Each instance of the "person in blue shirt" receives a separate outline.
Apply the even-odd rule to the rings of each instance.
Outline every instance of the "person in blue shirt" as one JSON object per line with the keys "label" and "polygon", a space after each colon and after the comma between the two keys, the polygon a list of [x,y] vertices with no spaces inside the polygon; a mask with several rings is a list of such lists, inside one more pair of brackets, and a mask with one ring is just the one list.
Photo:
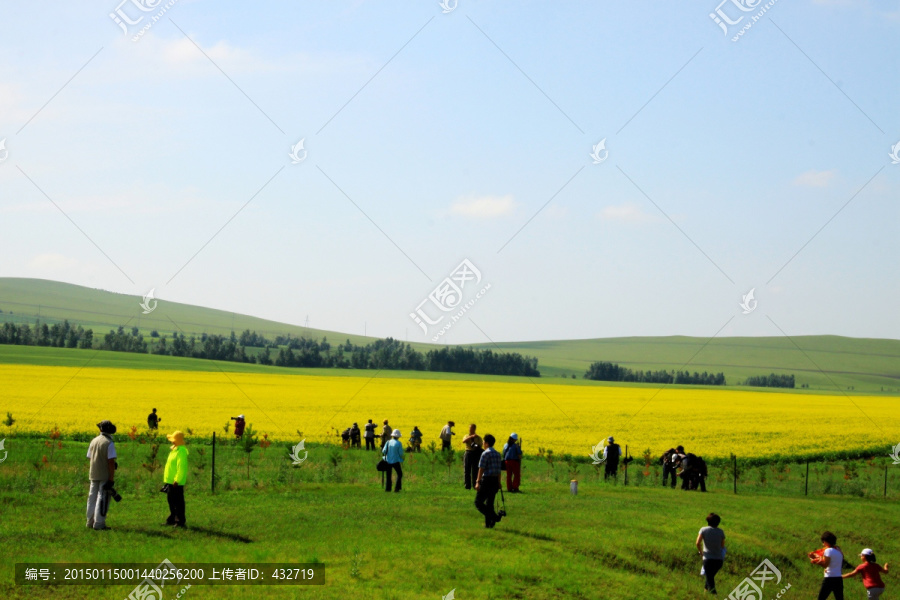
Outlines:
{"label": "person in blue shirt", "polygon": [[475,485],[476,492],[475,507],[485,516],[485,528],[493,528],[497,522],[500,522],[501,518],[494,510],[494,503],[495,497],[500,488],[501,456],[494,448],[495,440],[494,435],[488,434],[483,437],[483,442],[486,447],[479,457],[478,470]]}
{"label": "person in blue shirt", "polygon": [[389,440],[385,444],[382,450],[382,454],[384,459],[388,465],[386,480],[386,492],[392,492],[392,480],[393,472],[396,471],[397,475],[397,481],[393,491],[400,492],[402,485],[402,469],[401,464],[404,459],[404,449],[402,444],[399,440],[401,433],[398,429],[394,429]]}
{"label": "person in blue shirt", "polygon": [[518,434],[512,433],[503,448],[503,452],[502,457],[504,461],[506,469],[506,483],[508,492],[513,493],[520,493],[519,489],[521,476],[521,464],[522,452],[518,442]]}

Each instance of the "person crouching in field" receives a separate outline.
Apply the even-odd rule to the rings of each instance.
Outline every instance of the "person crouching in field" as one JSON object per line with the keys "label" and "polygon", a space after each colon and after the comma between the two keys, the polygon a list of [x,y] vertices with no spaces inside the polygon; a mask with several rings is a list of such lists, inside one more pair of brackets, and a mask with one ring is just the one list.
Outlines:
{"label": "person crouching in field", "polygon": [[715,513],[710,513],[706,518],[707,526],[700,529],[695,544],[702,558],[703,570],[705,577],[705,590],[716,595],[715,576],[723,566],[725,554],[725,533],[718,527],[722,519]]}
{"label": "person crouching in field", "polygon": [[383,458],[388,465],[386,480],[386,492],[392,492],[392,479],[393,471],[397,472],[397,481],[393,491],[400,492],[402,487],[402,478],[403,476],[401,464],[404,459],[404,449],[402,443],[398,440],[401,436],[401,432],[395,429],[391,433],[391,439],[385,443],[382,449]]}
{"label": "person crouching in field", "polygon": [[188,471],[188,450],[185,446],[184,434],[180,431],[176,431],[166,437],[173,444],[164,469],[164,481],[170,513],[165,524],[181,528],[186,527],[185,510],[184,488]]}
{"label": "person crouching in field", "polygon": [[819,591],[818,600],[824,600],[833,593],[836,600],[843,600],[843,580],[841,572],[844,556],[840,548],[836,545],[837,539],[834,533],[825,530],[820,538],[823,544],[823,549],[807,553],[811,563],[824,568],[824,577]]}
{"label": "person crouching in field", "polygon": [[497,493],[500,489],[501,455],[494,449],[495,439],[493,435],[486,434],[483,441],[486,448],[480,455],[475,483],[476,494],[475,503],[476,509],[485,516],[485,528],[493,528],[497,522],[500,522],[501,518],[494,510],[494,501]]}
{"label": "person crouching in field", "polygon": [[506,479],[507,491],[511,493],[520,493],[519,489],[521,476],[521,464],[522,452],[518,442],[518,434],[512,433],[503,448],[503,458],[506,470]]}
{"label": "person crouching in field", "polygon": [[867,593],[868,600],[878,600],[884,591],[885,586],[881,578],[880,574],[889,572],[888,568],[890,564],[886,563],[883,567],[877,564],[875,555],[872,549],[866,548],[861,551],[860,558],[864,561],[850,573],[842,575],[842,578],[848,578],[853,577],[859,574],[862,576],[862,581]]}
{"label": "person crouching in field", "polygon": [[97,424],[100,432],[90,443],[87,453],[87,457],[90,461],[90,469],[89,473],[90,487],[86,515],[87,519],[86,526],[95,530],[101,530],[110,529],[106,525],[106,518],[110,499],[109,490],[113,488],[117,454],[112,436],[116,431],[116,427],[108,419]]}

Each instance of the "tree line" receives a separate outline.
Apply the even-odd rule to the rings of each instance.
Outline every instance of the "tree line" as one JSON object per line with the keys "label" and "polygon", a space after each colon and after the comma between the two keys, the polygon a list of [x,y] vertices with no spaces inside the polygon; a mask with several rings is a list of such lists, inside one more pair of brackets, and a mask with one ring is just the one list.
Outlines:
{"label": "tree line", "polygon": [[34,326],[5,322],[0,329],[0,344],[29,345],[74,348],[95,348],[108,351],[141,353],[290,367],[304,367],[431,371],[540,377],[538,359],[519,354],[461,347],[444,347],[423,353],[410,345],[391,338],[381,339],[362,346],[347,341],[334,347],[325,337],[319,340],[306,337],[278,336],[273,341],[248,329],[238,336],[233,331],[229,336],[203,333],[198,337],[174,332],[170,338],[153,330],[148,341],[136,326],[128,330],[123,326],[111,330],[100,339],[95,341],[93,330],[71,325],[67,322],[50,325],[37,321]]}
{"label": "tree line", "polygon": [[772,373],[768,375],[752,376],[747,378],[745,382],[746,386],[765,387],[795,388],[795,377],[793,374],[789,375],[777,375]]}
{"label": "tree line", "polygon": [[726,385],[726,380],[723,372],[715,374],[705,372],[671,371],[662,370],[652,371],[634,370],[611,362],[599,361],[591,364],[583,376],[586,379],[601,381],[634,382],[648,383],[708,385]]}

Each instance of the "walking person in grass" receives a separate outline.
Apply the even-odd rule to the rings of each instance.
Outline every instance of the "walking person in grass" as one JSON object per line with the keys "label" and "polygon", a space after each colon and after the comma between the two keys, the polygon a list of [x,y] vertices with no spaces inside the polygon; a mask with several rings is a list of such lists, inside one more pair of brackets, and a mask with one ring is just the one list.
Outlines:
{"label": "walking person in grass", "polygon": [[394,492],[400,492],[402,488],[402,478],[403,476],[401,464],[404,459],[404,449],[402,443],[398,440],[401,436],[401,432],[395,429],[391,433],[391,438],[385,444],[382,450],[382,455],[388,466],[386,478],[386,492],[392,492],[392,475],[395,470],[397,474],[397,482],[393,489]]}
{"label": "walking person in grass", "polygon": [[710,593],[716,594],[715,576],[723,566],[725,554],[725,532],[718,527],[722,519],[715,513],[710,513],[706,518],[707,526],[700,529],[695,544],[702,559],[702,571],[705,576],[705,590]]}
{"label": "walking person in grass", "polygon": [[185,445],[184,434],[180,431],[176,431],[166,437],[172,444],[166,463],[164,471],[164,480],[170,514],[166,520],[166,525],[182,528],[186,527],[184,489],[188,471],[188,450]]}
{"label": "walking person in grass", "polygon": [[90,443],[87,453],[87,457],[90,461],[89,477],[90,481],[89,497],[87,503],[87,528],[97,530],[111,529],[106,526],[106,518],[110,500],[109,490],[113,488],[116,466],[117,455],[112,436],[116,431],[116,427],[107,419],[97,424],[100,432]]}
{"label": "walking person in grass", "polygon": [[847,578],[854,577],[859,574],[862,578],[862,582],[866,590],[868,600],[878,600],[884,591],[885,586],[879,574],[888,572],[889,563],[885,563],[883,567],[876,562],[876,557],[872,549],[866,548],[861,551],[860,558],[864,561],[851,572],[843,575],[842,578]]}
{"label": "walking person in grass", "polygon": [[494,503],[496,495],[500,490],[501,456],[494,448],[495,440],[494,435],[486,434],[483,441],[486,447],[479,457],[477,475],[475,481],[476,496],[475,503],[476,509],[485,516],[485,528],[493,528],[497,522],[500,522],[501,518],[494,510]]}
{"label": "walking person in grass", "polygon": [[518,443],[518,435],[513,431],[504,447],[502,456],[506,470],[506,479],[507,491],[511,493],[520,493],[520,488],[522,451]]}
{"label": "walking person in grass", "polygon": [[841,571],[844,560],[843,551],[836,545],[837,539],[835,534],[829,531],[824,531],[820,538],[823,544],[822,549],[808,553],[811,564],[823,567],[824,571],[824,576],[818,596],[818,600],[825,600],[833,593],[835,600],[844,600],[843,581]]}

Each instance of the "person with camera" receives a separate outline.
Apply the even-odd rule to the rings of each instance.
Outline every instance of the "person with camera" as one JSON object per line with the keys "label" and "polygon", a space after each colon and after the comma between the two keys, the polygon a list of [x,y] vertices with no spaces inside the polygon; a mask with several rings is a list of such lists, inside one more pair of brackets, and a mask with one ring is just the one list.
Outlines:
{"label": "person with camera", "polygon": [[184,488],[188,471],[188,450],[185,445],[184,434],[180,431],[176,431],[166,437],[172,444],[166,463],[164,471],[164,489],[167,495],[167,499],[170,512],[165,524],[179,528],[186,528]]}
{"label": "person with camera", "polygon": [[242,438],[246,424],[245,416],[241,414],[236,417],[231,417],[231,420],[235,421],[234,433],[235,437],[239,440]]}
{"label": "person with camera", "polygon": [[404,459],[404,451],[403,444],[398,440],[401,436],[401,432],[395,429],[391,433],[391,439],[386,442],[382,450],[383,458],[387,464],[386,487],[385,492],[392,492],[392,475],[395,470],[397,474],[397,482],[393,489],[394,492],[400,492],[402,488],[402,478],[403,476],[401,464]]}
{"label": "person with camera", "polygon": [[620,446],[614,442],[614,438],[610,436],[607,441],[607,445],[603,451],[603,457],[605,461],[605,467],[604,480],[608,480],[611,475],[615,481],[621,452]]}
{"label": "person with camera", "polygon": [[116,431],[116,427],[108,420],[104,420],[97,424],[100,432],[90,443],[87,453],[90,467],[89,471],[90,487],[86,515],[87,519],[86,528],[97,530],[111,529],[106,526],[106,519],[109,506],[110,497],[114,497],[118,502],[121,498],[114,489],[115,471],[117,467],[116,459],[117,455],[112,436]]}
{"label": "person with camera", "polygon": [[374,424],[372,419],[369,419],[367,424],[365,426],[365,431],[364,435],[366,442],[366,450],[375,450],[375,433],[376,425]]}
{"label": "person with camera", "polygon": [[442,444],[442,450],[450,450],[451,448],[452,436],[457,435],[451,429],[455,426],[455,422],[449,421],[442,429],[439,436],[441,440]]}
{"label": "person with camera", "polygon": [[477,477],[479,461],[482,454],[483,440],[476,432],[476,424],[471,424],[469,430],[469,434],[462,440],[465,447],[463,466],[464,466],[464,477],[465,489],[471,489],[474,485]]}
{"label": "person with camera", "polygon": [[410,447],[412,451],[420,453],[421,451],[421,446],[423,437],[421,432],[417,426],[414,427],[410,435]]}
{"label": "person with camera", "polygon": [[475,482],[476,495],[475,502],[476,509],[485,516],[485,528],[493,528],[501,519],[504,514],[497,514],[494,510],[494,502],[496,495],[500,490],[501,458],[500,454],[494,449],[495,439],[493,435],[486,434],[483,441],[486,448],[479,456],[477,475]]}

